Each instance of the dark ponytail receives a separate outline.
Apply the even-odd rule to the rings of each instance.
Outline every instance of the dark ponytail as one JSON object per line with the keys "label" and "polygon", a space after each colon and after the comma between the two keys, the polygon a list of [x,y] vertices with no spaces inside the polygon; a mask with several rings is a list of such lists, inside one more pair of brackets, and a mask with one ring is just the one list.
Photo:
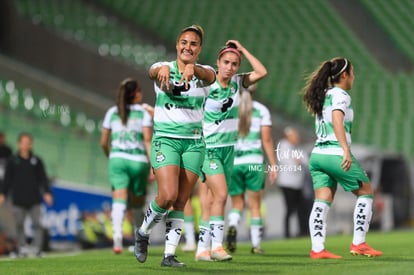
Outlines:
{"label": "dark ponytail", "polygon": [[132,79],[128,79],[123,80],[118,89],[117,96],[117,105],[118,113],[121,119],[122,124],[125,125],[127,124],[129,114],[130,110],[127,106],[133,103],[132,102],[135,96],[135,93],[137,90],[140,91],[140,87],[137,81]]}
{"label": "dark ponytail", "polygon": [[343,72],[350,73],[351,63],[347,59],[343,58],[335,58],[331,60],[323,62],[314,72],[309,75],[306,80],[306,84],[303,90],[304,95],[303,99],[308,111],[315,115],[319,118],[322,116],[322,111],[325,98],[325,94],[328,88],[332,88],[333,84],[338,83]]}

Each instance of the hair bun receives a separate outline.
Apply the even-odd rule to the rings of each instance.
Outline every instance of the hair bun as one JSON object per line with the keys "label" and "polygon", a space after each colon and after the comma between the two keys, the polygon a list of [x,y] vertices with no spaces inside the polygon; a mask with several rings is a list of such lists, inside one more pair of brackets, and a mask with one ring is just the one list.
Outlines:
{"label": "hair bun", "polygon": [[228,42],[226,46],[229,48],[232,48],[237,49],[237,47],[235,43],[231,42],[229,42],[229,44]]}

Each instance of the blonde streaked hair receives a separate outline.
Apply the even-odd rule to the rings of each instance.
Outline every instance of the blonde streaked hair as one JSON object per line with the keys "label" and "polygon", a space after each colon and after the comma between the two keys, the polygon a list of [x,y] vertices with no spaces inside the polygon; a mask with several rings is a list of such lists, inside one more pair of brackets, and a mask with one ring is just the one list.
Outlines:
{"label": "blonde streaked hair", "polygon": [[257,84],[255,83],[246,88],[242,89],[240,97],[239,112],[238,116],[239,114],[238,133],[239,137],[246,137],[249,133],[251,125],[251,119],[252,115],[253,103],[252,95],[255,91],[257,87]]}

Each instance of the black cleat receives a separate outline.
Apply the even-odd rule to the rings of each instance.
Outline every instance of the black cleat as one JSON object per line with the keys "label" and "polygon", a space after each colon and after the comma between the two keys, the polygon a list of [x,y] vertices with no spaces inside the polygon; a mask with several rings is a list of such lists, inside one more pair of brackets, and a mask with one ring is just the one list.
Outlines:
{"label": "black cleat", "polygon": [[141,235],[139,231],[139,229],[137,229],[136,232],[135,237],[136,235],[135,241],[134,254],[137,260],[138,261],[142,263],[146,262],[148,249],[149,241],[149,236]]}
{"label": "black cleat", "polygon": [[232,226],[230,226],[227,233],[227,249],[232,253],[234,253],[236,251],[237,243],[237,231],[236,227]]}
{"label": "black cleat", "polygon": [[164,257],[161,263],[161,267],[185,267],[185,264],[181,262],[180,262],[175,258],[178,256],[172,255],[170,256]]}

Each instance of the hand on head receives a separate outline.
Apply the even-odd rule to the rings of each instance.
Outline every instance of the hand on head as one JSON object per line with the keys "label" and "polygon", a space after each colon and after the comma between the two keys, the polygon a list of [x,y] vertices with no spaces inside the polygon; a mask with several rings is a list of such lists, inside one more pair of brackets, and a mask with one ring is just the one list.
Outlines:
{"label": "hand on head", "polygon": [[154,107],[146,103],[143,103],[142,106],[144,109],[145,110],[153,117],[154,117]]}
{"label": "hand on head", "polygon": [[228,46],[232,44],[236,47],[236,49],[240,51],[241,52],[242,52],[244,48],[239,41],[235,40],[229,40],[226,42],[226,46]]}

